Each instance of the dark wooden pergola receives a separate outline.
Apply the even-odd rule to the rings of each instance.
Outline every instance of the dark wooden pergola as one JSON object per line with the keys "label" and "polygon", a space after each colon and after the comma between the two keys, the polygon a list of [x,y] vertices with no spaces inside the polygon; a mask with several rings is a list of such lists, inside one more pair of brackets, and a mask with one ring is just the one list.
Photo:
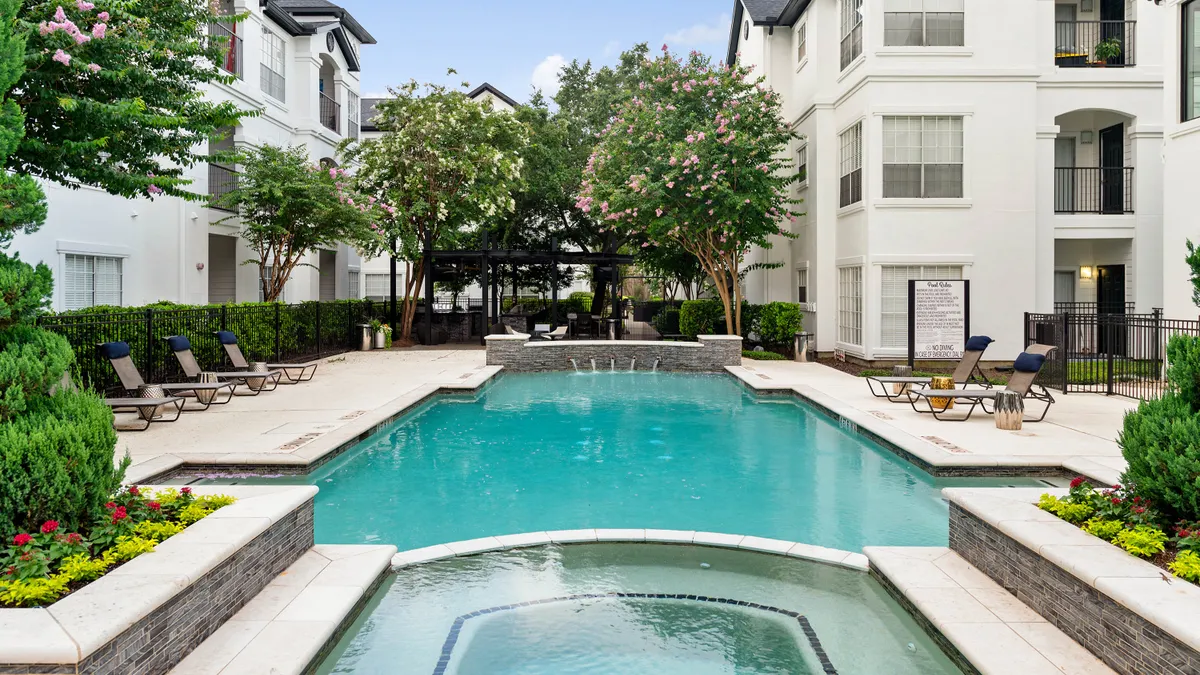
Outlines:
{"label": "dark wooden pergola", "polygon": [[[423,327],[425,344],[432,344],[435,263],[478,264],[481,275],[483,326],[479,343],[484,344],[490,329],[489,317],[494,318],[500,315],[499,295],[495,280],[494,267],[503,264],[516,265],[551,264],[552,277],[551,288],[551,329],[557,328],[558,308],[558,269],[560,265],[580,264],[605,266],[611,269],[612,319],[617,320],[618,339],[620,330],[620,276],[619,265],[634,263],[634,256],[612,252],[598,253],[559,251],[556,239],[552,239],[550,251],[532,251],[494,248],[489,242],[488,235],[484,230],[481,249],[477,250],[433,250],[432,236],[426,238],[423,254],[425,289],[425,319]],[[395,257],[391,262],[391,299],[390,322],[396,330],[396,296],[397,286]],[[489,281],[491,288],[491,305],[489,313]]]}

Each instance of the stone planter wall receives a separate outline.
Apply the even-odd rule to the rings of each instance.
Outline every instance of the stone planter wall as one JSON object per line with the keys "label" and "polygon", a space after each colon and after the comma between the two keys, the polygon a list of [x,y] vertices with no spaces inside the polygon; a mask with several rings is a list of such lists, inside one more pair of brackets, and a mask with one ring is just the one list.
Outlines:
{"label": "stone planter wall", "polygon": [[316,487],[252,488],[232,486],[197,490],[239,496],[239,502],[218,511],[162,543],[152,552],[138,557],[48,607],[36,609],[0,609],[0,674],[86,673],[100,675],[135,673],[166,673],[313,545],[313,499]]}
{"label": "stone planter wall", "polygon": [[[1200,588],[1179,579],[1173,579],[1158,568],[1041,511],[1032,504],[1038,490],[945,490],[951,502],[949,521],[951,548],[1116,671],[1125,675],[1194,675],[1200,671]],[[1014,497],[1006,500],[996,493],[1011,493]]]}
{"label": "stone planter wall", "polygon": [[737,366],[741,364],[741,338],[736,336],[700,336],[696,342],[611,341],[531,340],[529,335],[493,335],[487,337],[487,364],[502,366],[507,370],[517,372],[534,372],[572,370],[577,366],[582,370],[591,370],[591,360],[595,358],[597,370],[629,371],[631,364],[638,371],[652,370],[657,359],[657,370],[691,372],[723,372],[726,366]]}

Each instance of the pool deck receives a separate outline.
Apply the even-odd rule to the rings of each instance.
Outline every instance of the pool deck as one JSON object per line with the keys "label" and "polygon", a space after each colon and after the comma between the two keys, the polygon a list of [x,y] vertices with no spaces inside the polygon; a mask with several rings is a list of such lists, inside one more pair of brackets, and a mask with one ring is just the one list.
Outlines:
{"label": "pool deck", "polygon": [[[439,391],[470,391],[489,381],[501,368],[486,366],[483,349],[459,347],[350,353],[325,360],[311,382],[284,386],[257,396],[238,396],[228,404],[200,412],[187,412],[175,423],[156,423],[145,432],[120,432],[117,455],[128,451],[134,462],[127,475],[129,481],[144,482],[186,464],[198,467],[226,467],[229,472],[267,466],[299,472]],[[745,360],[742,366],[726,369],[753,390],[796,392],[905,451],[925,464],[948,469],[979,467],[1060,467],[1114,483],[1125,465],[1115,441],[1124,413],[1136,405],[1133,400],[1089,394],[1054,395],[1057,401],[1044,422],[1026,425],[1018,432],[996,430],[992,416],[977,413],[969,422],[942,422],[914,412],[907,403],[893,403],[871,396],[864,380],[818,364]]]}

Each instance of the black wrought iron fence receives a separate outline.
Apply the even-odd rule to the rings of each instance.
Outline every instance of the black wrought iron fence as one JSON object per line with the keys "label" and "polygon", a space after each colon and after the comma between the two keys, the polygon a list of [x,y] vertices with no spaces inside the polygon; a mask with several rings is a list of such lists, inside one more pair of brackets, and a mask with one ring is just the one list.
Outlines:
{"label": "black wrought iron fence", "polygon": [[1156,398],[1166,390],[1166,344],[1176,334],[1200,336],[1200,321],[1163,318],[1161,310],[1156,309],[1150,314],[1088,313],[1025,314],[1025,344],[1037,343],[1055,346],[1038,378],[1039,384],[1066,392],[1088,392],[1142,399]]}
{"label": "black wrought iron fence", "polygon": [[177,335],[187,337],[198,362],[203,368],[219,371],[233,369],[214,334],[218,330],[233,331],[246,358],[255,361],[289,362],[327,356],[356,348],[361,331],[357,327],[384,310],[367,299],[293,304],[269,303],[101,312],[40,317],[39,326],[66,337],[74,349],[77,361],[72,375],[76,382],[110,394],[124,390],[110,364],[98,353],[97,344],[121,340],[130,344],[132,357],[146,382],[174,382],[186,379],[164,338]]}

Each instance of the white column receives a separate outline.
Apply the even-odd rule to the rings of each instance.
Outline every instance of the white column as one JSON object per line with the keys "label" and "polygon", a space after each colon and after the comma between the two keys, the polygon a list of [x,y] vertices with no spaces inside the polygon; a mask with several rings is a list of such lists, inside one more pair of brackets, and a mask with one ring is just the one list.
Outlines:
{"label": "white column", "polygon": [[1157,307],[1163,307],[1163,255],[1184,256],[1184,242],[1165,242],[1163,233],[1164,179],[1162,148],[1163,133],[1161,128],[1139,125],[1130,130],[1130,137],[1133,144],[1135,235],[1133,242],[1133,271],[1134,297],[1137,312],[1146,313]]}
{"label": "white column", "polygon": [[1033,312],[1049,312],[1053,311],[1055,258],[1055,226],[1054,195],[1055,177],[1054,172],[1055,158],[1054,145],[1060,129],[1057,125],[1039,127],[1037,132],[1036,165],[1035,173],[1037,177],[1036,214],[1037,225],[1034,246],[1035,294]]}

